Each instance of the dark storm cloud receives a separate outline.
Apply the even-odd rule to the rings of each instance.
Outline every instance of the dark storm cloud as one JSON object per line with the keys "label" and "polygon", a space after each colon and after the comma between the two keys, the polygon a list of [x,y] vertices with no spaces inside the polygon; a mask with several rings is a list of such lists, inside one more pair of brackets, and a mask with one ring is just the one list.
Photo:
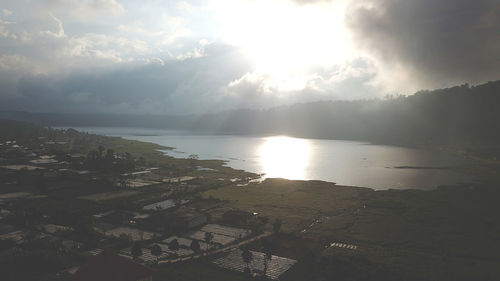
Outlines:
{"label": "dark storm cloud", "polygon": [[346,17],[346,22],[352,33],[356,44],[374,54],[384,63],[392,63],[401,64],[418,82],[420,86],[428,87],[467,82],[476,83],[500,78],[500,1],[496,0],[417,0],[377,0],[373,1],[351,1]]}
{"label": "dark storm cloud", "polygon": [[101,70],[91,69],[84,71],[76,71],[66,77],[59,77],[52,75],[26,75],[19,80],[15,96],[11,95],[5,103],[10,108],[0,108],[0,110],[17,109],[42,112],[60,111],[73,112],[97,112],[120,113],[132,112],[139,113],[179,113],[203,111],[210,111],[221,89],[228,83],[244,74],[249,68],[247,62],[241,59],[241,55],[234,49],[225,45],[215,44],[206,47],[204,57],[186,59],[181,61],[172,61],[164,64],[156,63],[151,63],[141,66],[133,65],[112,69]]}

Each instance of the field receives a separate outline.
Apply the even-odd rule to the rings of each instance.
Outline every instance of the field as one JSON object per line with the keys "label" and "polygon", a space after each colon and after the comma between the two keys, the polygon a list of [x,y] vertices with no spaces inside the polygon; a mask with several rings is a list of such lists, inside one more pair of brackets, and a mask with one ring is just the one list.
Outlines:
{"label": "field", "polygon": [[[245,187],[225,187],[207,191],[202,195],[206,198],[219,199],[221,204],[211,210],[213,217],[220,217],[224,211],[235,208],[256,212],[272,221],[277,218],[283,221],[282,231],[314,243],[316,248],[325,248],[332,242],[336,242],[358,245],[356,251],[334,247],[325,251],[326,255],[336,254],[359,255],[383,267],[388,267],[399,272],[404,272],[405,276],[423,277],[424,272],[430,277],[440,276],[447,280],[443,274],[449,274],[450,268],[454,268],[453,275],[461,280],[481,276],[480,280],[489,280],[488,276],[498,276],[500,272],[500,244],[498,240],[500,233],[500,223],[496,217],[500,211],[500,207],[495,203],[500,194],[498,187],[494,185],[480,184],[469,186],[442,187],[432,191],[418,191],[414,190],[398,191],[374,191],[370,189],[334,185],[330,183],[311,181],[290,181],[278,179],[269,179],[260,184],[251,184]],[[268,223],[268,230],[273,227]]]}

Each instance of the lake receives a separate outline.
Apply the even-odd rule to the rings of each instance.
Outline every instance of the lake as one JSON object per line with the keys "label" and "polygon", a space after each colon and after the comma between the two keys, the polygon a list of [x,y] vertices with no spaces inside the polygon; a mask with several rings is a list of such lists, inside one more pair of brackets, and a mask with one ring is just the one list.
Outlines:
{"label": "lake", "polygon": [[201,159],[214,159],[225,160],[230,167],[261,174],[265,177],[277,177],[296,180],[323,180],[345,185],[369,187],[375,189],[431,189],[437,186],[471,181],[471,177],[445,169],[415,169],[394,167],[446,167],[464,163],[464,160],[444,152],[431,151],[393,146],[368,144],[363,142],[298,138],[283,136],[250,136],[201,134],[185,131],[127,128],[95,127],[73,127],[80,131],[110,136],[118,136],[128,139],[155,143],[176,149],[164,151],[167,155],[185,158],[194,153]]}

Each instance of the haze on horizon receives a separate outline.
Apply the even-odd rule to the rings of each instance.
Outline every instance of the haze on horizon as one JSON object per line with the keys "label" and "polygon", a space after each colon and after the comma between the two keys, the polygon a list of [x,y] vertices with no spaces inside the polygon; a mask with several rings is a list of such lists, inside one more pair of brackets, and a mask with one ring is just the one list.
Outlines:
{"label": "haze on horizon", "polygon": [[500,2],[493,0],[445,0],[441,1],[379,0],[310,0],[194,0],[190,1],[76,0],[0,0],[0,110],[21,110],[39,112],[120,113],[147,113],[168,114],[212,112],[240,108],[259,108],[311,101],[369,99],[392,94],[410,94],[421,89],[441,88],[464,83],[475,84],[500,79],[500,61],[498,57],[500,46]]}

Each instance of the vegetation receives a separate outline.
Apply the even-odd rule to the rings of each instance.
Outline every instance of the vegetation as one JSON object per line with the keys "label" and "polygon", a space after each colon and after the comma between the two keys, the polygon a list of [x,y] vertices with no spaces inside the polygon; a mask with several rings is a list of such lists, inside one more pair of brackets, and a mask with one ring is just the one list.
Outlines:
{"label": "vegetation", "polygon": [[141,255],[142,257],[143,253],[141,245],[138,243],[134,243],[131,248],[131,253],[134,259],[135,260],[137,260]]}
{"label": "vegetation", "polygon": [[169,250],[176,251],[180,250],[179,249],[179,244],[177,239],[173,239],[169,244]]}
{"label": "vegetation", "polygon": [[160,255],[161,257],[162,251],[161,247],[157,244],[156,244],[152,246],[151,250],[151,254],[157,258],[157,262],[158,262]]}
{"label": "vegetation", "polygon": [[201,248],[199,242],[196,240],[192,240],[191,244],[190,245],[190,249],[194,251],[196,253],[198,253],[199,252]]}
{"label": "vegetation", "polygon": [[272,260],[272,257],[274,245],[272,241],[268,239],[265,239],[263,243],[263,252],[265,255],[264,261],[264,265],[263,276],[266,276],[268,268],[269,261]]}
{"label": "vegetation", "polygon": [[[318,181],[291,181],[279,179],[268,179],[260,184],[251,184],[245,187],[237,188],[223,187],[205,192],[203,196],[221,199],[225,203],[212,210],[213,218],[221,217],[224,212],[236,207],[258,213],[271,219],[284,218],[281,233],[278,239],[277,254],[300,259],[306,254],[309,248],[320,253],[332,243],[337,241],[358,245],[356,250],[330,248],[325,251],[325,257],[318,256],[325,263],[346,263],[352,260],[349,255],[339,261],[336,255],[351,251],[357,256],[370,263],[377,276],[388,272],[392,275],[425,280],[435,276],[441,276],[441,280],[452,280],[443,277],[452,267],[456,277],[460,276],[461,280],[473,279],[477,276],[494,276],[500,274],[493,266],[499,258],[500,248],[497,238],[500,233],[500,226],[497,222],[496,215],[500,210],[496,201],[500,196],[500,186],[496,183],[443,187],[430,191],[406,190],[375,191],[370,189],[340,186]],[[328,280],[326,272],[317,272],[323,278],[317,280]],[[299,251],[297,245],[311,245]],[[298,238],[288,240],[287,235],[291,235]],[[474,267],[463,266],[464,263],[474,264]],[[263,251],[263,246],[256,249]]]}
{"label": "vegetation", "polygon": [[[265,253],[263,276],[275,255],[296,259],[300,262],[279,280],[493,280],[499,275],[500,245],[498,241],[500,225],[496,216],[500,211],[497,200],[500,196],[498,161],[490,157],[496,146],[480,146],[462,152],[476,162],[467,169],[477,172],[483,182],[453,186],[443,186],[431,191],[403,190],[375,191],[369,188],[347,187],[319,181],[295,181],[272,179],[237,187],[229,180],[236,177],[246,179],[254,175],[224,167],[222,161],[204,161],[196,159],[177,159],[165,156],[157,149],[168,149],[157,145],[81,133],[71,130],[55,130],[13,121],[0,121],[5,128],[0,135],[0,142],[15,140],[21,150],[0,149],[0,159],[4,165],[29,162],[28,154],[53,155],[58,163],[44,165],[45,169],[36,171],[0,169],[0,193],[23,192],[32,195],[5,201],[1,208],[10,211],[1,221],[22,230],[25,243],[17,244],[11,240],[0,241],[0,268],[8,280],[54,279],[57,272],[82,264],[88,257],[87,251],[97,248],[117,251],[131,247],[131,255],[140,262],[143,248],[148,247],[157,262],[163,253],[156,243],[177,232],[170,224],[176,209],[143,211],[142,206],[166,199],[179,203],[181,199],[189,199],[188,207],[209,215],[211,222],[219,222],[227,210],[243,210],[259,215],[245,225],[255,233],[272,232],[272,237],[254,242],[244,249],[247,274],[251,273],[251,250]],[[248,276],[215,268],[207,258],[173,265],[156,265],[155,278],[162,280],[245,280]],[[95,216],[110,210],[122,211],[105,222],[162,233],[163,237],[144,243],[133,243],[128,235],[111,238],[95,230],[103,220]],[[144,170],[155,167],[154,175],[162,179],[190,174],[199,178],[186,184],[161,182],[141,188],[133,188],[128,185],[132,177],[125,174]],[[49,236],[39,228],[46,224],[57,224],[69,229]],[[207,233],[204,239],[208,247],[203,250],[195,239],[189,247],[197,254],[213,245],[213,234]],[[75,241],[84,245],[82,249],[64,248],[62,241]],[[128,195],[97,200],[83,199],[104,194],[123,194]],[[147,218],[137,220],[126,215],[135,212],[147,213]],[[332,246],[333,241],[355,246],[356,250]],[[169,245],[169,250],[176,251],[181,247],[175,238]],[[196,170],[199,165],[215,168],[217,172]]]}
{"label": "vegetation", "polygon": [[242,258],[246,265],[245,272],[247,275],[251,275],[251,271],[250,264],[253,259],[253,255],[248,248],[244,248],[241,255],[242,255]]}
{"label": "vegetation", "polygon": [[420,145],[438,144],[469,145],[480,143],[496,144],[500,139],[500,129],[495,123],[500,117],[500,113],[496,107],[500,102],[500,80],[472,87],[467,84],[449,88],[430,91],[421,91],[409,96],[392,96],[382,100],[339,101],[310,103],[260,110],[238,110],[214,114],[181,116],[144,115],[139,117],[135,115],[123,115],[43,114],[3,113],[11,118],[41,122],[47,125],[72,126],[125,126],[132,127],[185,129],[226,133],[257,134],[284,134],[296,136],[316,138],[360,140],[382,143]]}
{"label": "vegetation", "polygon": [[206,232],[205,234],[205,238],[204,238],[206,245],[206,250],[208,253],[209,247],[211,244],[214,237],[213,233],[209,232]]}

